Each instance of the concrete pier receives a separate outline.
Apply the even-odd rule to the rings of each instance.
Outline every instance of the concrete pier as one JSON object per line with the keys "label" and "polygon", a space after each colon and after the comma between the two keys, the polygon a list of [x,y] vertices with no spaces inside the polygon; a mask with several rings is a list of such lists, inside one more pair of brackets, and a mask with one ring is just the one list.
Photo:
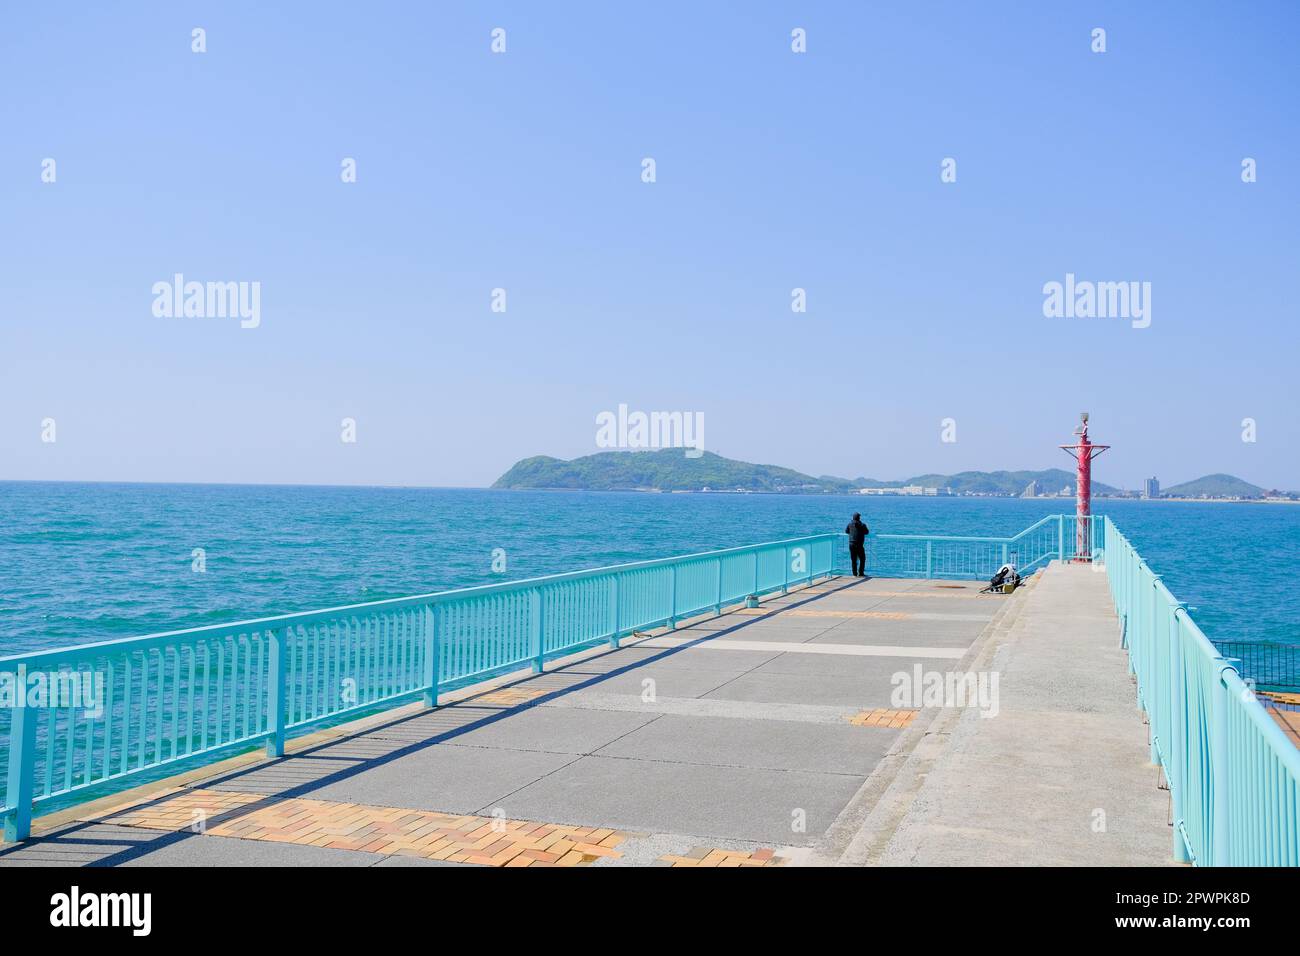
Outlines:
{"label": "concrete pier", "polygon": [[[1069,865],[1168,864],[1167,792],[1158,789],[1103,573],[1057,564],[1012,596],[979,595],[974,582],[837,578],[743,607],[560,661],[540,675],[518,675],[460,693],[433,711],[412,706],[291,742],[287,756],[272,761],[253,754],[39,820],[31,842],[0,848],[0,865],[612,865],[713,866],[1035,863]],[[997,674],[997,698],[936,708],[894,691],[916,674]]]}
{"label": "concrete pier", "polygon": [[971,667],[1001,674],[999,716],[986,720],[974,711],[940,711],[912,732],[917,739],[898,749],[905,757],[838,863],[853,865],[986,865],[1132,866],[1172,865],[1169,796],[1151,759],[1146,729],[1123,651],[1104,573],[1088,566],[1052,564],[972,650]]}

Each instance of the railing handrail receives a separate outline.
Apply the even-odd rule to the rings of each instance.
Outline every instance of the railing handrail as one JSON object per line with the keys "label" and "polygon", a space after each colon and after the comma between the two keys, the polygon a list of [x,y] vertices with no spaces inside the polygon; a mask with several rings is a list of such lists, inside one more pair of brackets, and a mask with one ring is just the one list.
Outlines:
{"label": "railing handrail", "polygon": [[1300,649],[1300,642],[1246,640],[1235,638],[1225,638],[1212,642],[1217,646],[1221,644],[1229,644],[1235,646],[1259,647],[1288,649]]}
{"label": "railing handrail", "polygon": [[1243,712],[1294,776],[1300,779],[1300,752],[1269,714],[1254,698],[1253,692],[1235,669],[1229,663],[1221,675],[1228,692],[1255,704],[1255,707],[1246,707]]}
{"label": "railing handrail", "polygon": [[[1201,865],[1300,865],[1300,753],[1260,702],[1239,671],[1241,659],[1226,655],[1202,631],[1185,603],[1179,601],[1110,519],[1106,519],[1106,569],[1132,671],[1136,675],[1139,703],[1148,716],[1152,762],[1161,767],[1170,792],[1175,860]],[[1237,646],[1289,647],[1265,642],[1226,641]]]}
{"label": "railing handrail", "polygon": [[924,535],[884,533],[869,536],[876,539],[901,540],[923,540],[961,542],[978,542],[1002,544],[1008,544],[1013,543],[1031,533],[1049,522],[1058,520],[1063,515],[1048,515],[1014,535],[1010,536],[970,536]]}
{"label": "railing handrail", "polygon": [[333,607],[281,614],[197,627],[32,651],[0,657],[0,669],[56,661],[69,663],[123,650],[146,650],[182,639],[218,638],[244,632],[305,625],[332,618],[367,615],[376,611],[425,606],[469,598],[491,595],[612,574],[636,571],[769,549],[842,537],[843,533],[829,532],[755,544],[561,573]]}

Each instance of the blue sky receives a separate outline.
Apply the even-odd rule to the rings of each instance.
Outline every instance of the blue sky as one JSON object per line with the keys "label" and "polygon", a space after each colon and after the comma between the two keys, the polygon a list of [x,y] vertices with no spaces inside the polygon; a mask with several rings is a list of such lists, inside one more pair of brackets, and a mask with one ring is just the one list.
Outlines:
{"label": "blue sky", "polygon": [[[1133,488],[1149,473],[1169,483],[1223,470],[1267,486],[1300,487],[1297,176],[1300,7],[1292,3],[651,3],[263,4],[257,3],[10,4],[0,15],[0,205],[4,247],[0,262],[0,478],[482,485],[525,455],[594,453],[597,413],[619,407],[703,413],[708,450],[821,474],[898,478],[925,472],[1071,465],[1059,450],[1083,408],[1113,450],[1097,463],[1097,480]],[[1096,281],[1151,282],[1151,323],[1043,317],[1043,285],[1069,273]],[[180,271],[188,280],[261,282],[260,326],[244,330],[235,319],[155,317],[151,287]],[[791,312],[792,288],[807,289],[808,312]],[[357,420],[357,442],[339,441],[342,418]],[[357,183],[340,181],[343,157],[356,158]],[[1242,158],[1257,160],[1258,182],[1241,182]],[[207,53],[191,53],[192,28],[206,29]],[[807,30],[807,54],[790,51],[794,27]],[[957,160],[957,182],[939,181],[944,157]],[[492,28],[506,29],[506,53],[490,52]],[[642,158],[656,159],[657,182],[641,182]],[[489,310],[495,287],[507,289],[507,312]],[[941,442],[942,419],[956,419],[957,442]],[[1106,53],[1091,52],[1093,28],[1106,29]],[[56,160],[57,182],[41,182],[43,159]],[[1257,442],[1242,442],[1242,419],[1256,420]],[[57,442],[41,441],[43,419],[56,420]]]}

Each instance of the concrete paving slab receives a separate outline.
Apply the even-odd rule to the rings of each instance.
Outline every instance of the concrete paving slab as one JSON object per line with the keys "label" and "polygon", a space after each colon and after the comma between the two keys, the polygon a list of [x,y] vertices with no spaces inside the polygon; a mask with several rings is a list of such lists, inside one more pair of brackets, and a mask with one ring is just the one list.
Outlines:
{"label": "concrete paving slab", "polygon": [[385,858],[379,854],[333,848],[315,847],[278,842],[239,839],[231,837],[187,834],[181,838],[170,841],[162,841],[160,846],[122,861],[119,865],[131,867],[172,867],[366,867],[382,862]]}
{"label": "concrete paving slab", "polygon": [[873,610],[890,597],[886,594],[873,594],[863,591],[850,590],[845,592],[831,593],[813,600],[779,609],[778,618],[788,617],[798,619],[791,611],[812,610],[832,612],[859,612]]}
{"label": "concrete paving slab", "polygon": [[[795,673],[760,669],[740,677],[702,696],[713,699],[799,703],[810,703],[866,709],[890,706],[891,686],[888,678],[899,670],[908,670],[917,662],[931,670],[936,661],[920,661],[904,658],[866,658],[877,665],[877,678],[846,675],[842,668],[828,667],[831,673]],[[828,659],[836,665],[847,659],[835,657]]]}
{"label": "concrete paving slab", "polygon": [[811,639],[811,643],[875,645],[911,645],[929,647],[965,648],[969,646],[980,633],[985,625],[977,623],[958,623],[936,624],[932,622],[913,621],[845,621]]}
{"label": "concrete paving slab", "polygon": [[24,866],[201,866],[262,867],[369,866],[383,860],[379,854],[205,835],[185,831],[175,832],[103,823],[77,823],[17,847],[7,847],[0,854],[0,864]]}
{"label": "concrete paving slab", "polygon": [[653,658],[660,652],[654,649],[649,649],[638,646],[631,646],[609,651],[588,659],[565,665],[549,665],[554,673],[567,673],[593,675],[601,674]]}
{"label": "concrete paving slab", "polygon": [[627,712],[603,714],[598,718],[578,710],[547,707],[533,707],[458,736],[450,743],[458,746],[477,747],[582,755],[592,753],[656,719],[656,714]]}
{"label": "concrete paving slab", "polygon": [[161,832],[136,829],[105,823],[74,823],[55,832],[40,836],[21,844],[7,844],[0,848],[0,866],[63,866],[76,867],[98,865],[103,861],[115,861],[125,859],[128,854],[139,852],[169,835]]}
{"label": "concrete paving slab", "polygon": [[603,694],[621,694],[641,696],[650,692],[657,696],[680,697],[700,697],[742,675],[746,669],[721,667],[708,669],[686,666],[651,663],[642,665],[631,671],[613,676],[571,693],[578,695],[590,693]]}
{"label": "concrete paving slab", "polygon": [[[752,625],[721,633],[713,640],[720,643],[735,640],[751,643],[768,642],[801,642],[810,640],[829,630],[838,622],[834,620],[792,619],[788,626],[780,616],[772,620],[765,620],[757,622]],[[674,637],[681,636],[681,632],[677,632]]]}
{"label": "concrete paving slab", "polygon": [[[872,643],[842,644],[815,641],[795,642],[751,642],[736,640],[726,640],[694,646],[691,651],[720,651],[728,653],[728,661],[744,652],[758,650],[765,652],[760,656],[751,658],[754,669],[782,654],[793,653],[824,656],[880,657],[911,657],[957,659],[963,656],[964,648],[887,645]],[[652,639],[660,646],[672,647],[677,639],[670,636]],[[697,655],[694,659],[701,662],[701,666],[708,666],[711,655],[706,653],[701,657]]]}
{"label": "concrete paving slab", "polygon": [[287,757],[270,763],[260,764],[225,775],[206,785],[209,789],[249,793],[274,794],[310,787],[325,779],[345,771],[365,766],[366,761],[358,757],[354,759],[330,759],[327,755],[317,756],[306,755]]}
{"label": "concrete paving slab", "polygon": [[705,698],[680,698],[658,697],[651,701],[629,695],[607,695],[591,694],[561,698],[544,706],[551,708],[574,708],[592,710],[619,711],[648,714],[671,714],[696,717],[723,717],[742,720],[777,720],[842,725],[859,712],[857,708],[802,704],[717,700]]}
{"label": "concrete paving slab", "polygon": [[[702,643],[679,644],[690,639],[672,635],[650,639],[665,655],[657,660],[638,666],[637,672],[651,668],[669,670],[675,669],[725,671],[739,674],[759,666],[777,657],[782,651],[778,648],[769,648],[766,642],[742,642],[725,639],[712,640]],[[719,652],[726,654],[720,658]]]}
{"label": "concrete paving slab", "polygon": [[503,705],[495,706],[480,705],[469,702],[421,712],[399,721],[384,725],[366,733],[364,736],[407,743],[432,739],[459,732],[465,728],[500,716],[510,712],[511,708]]}
{"label": "concrete paving slab", "polygon": [[983,615],[987,619],[994,615],[1005,596],[991,595],[984,596],[984,601],[976,599],[957,601],[937,595],[910,593],[905,595],[886,598],[872,610],[881,612],[920,613],[947,614],[969,616]]}
{"label": "concrete paving slab", "polygon": [[[890,691],[894,685],[892,681],[894,675],[900,673],[912,674],[914,666],[919,663],[925,671],[949,672],[957,669],[958,660],[951,658],[922,658],[898,656],[882,657],[854,657],[791,653],[784,654],[754,671],[754,676],[791,676],[815,679],[841,677],[855,681],[860,688]],[[713,696],[723,696],[729,689],[725,687]],[[873,702],[870,706],[886,706]]]}
{"label": "concrete paving slab", "polygon": [[[501,801],[501,807],[510,818],[543,820],[636,831],[682,832],[765,843],[808,845],[829,826],[838,812],[860,785],[863,778],[834,774],[691,765],[687,767],[650,761],[594,756],[583,758]],[[804,833],[793,829],[802,822]]]}
{"label": "concrete paving slab", "polygon": [[799,770],[865,777],[887,750],[899,732],[876,728],[856,727],[844,721],[841,726],[775,720],[677,716],[669,715],[624,736],[598,751],[598,755],[677,763],[687,763],[778,770]]}
{"label": "concrete paving slab", "polygon": [[316,788],[304,795],[325,800],[458,813],[475,813],[486,808],[489,812],[502,798],[573,761],[572,755],[434,745]]}

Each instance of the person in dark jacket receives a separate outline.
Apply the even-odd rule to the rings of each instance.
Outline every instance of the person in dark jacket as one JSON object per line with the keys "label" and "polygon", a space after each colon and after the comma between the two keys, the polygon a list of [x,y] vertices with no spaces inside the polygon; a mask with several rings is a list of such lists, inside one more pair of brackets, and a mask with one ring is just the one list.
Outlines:
{"label": "person in dark jacket", "polygon": [[865,538],[869,533],[869,529],[866,524],[861,521],[860,513],[854,513],[852,519],[844,531],[848,536],[853,576],[859,576],[866,577],[865,566],[866,559],[865,550]]}

